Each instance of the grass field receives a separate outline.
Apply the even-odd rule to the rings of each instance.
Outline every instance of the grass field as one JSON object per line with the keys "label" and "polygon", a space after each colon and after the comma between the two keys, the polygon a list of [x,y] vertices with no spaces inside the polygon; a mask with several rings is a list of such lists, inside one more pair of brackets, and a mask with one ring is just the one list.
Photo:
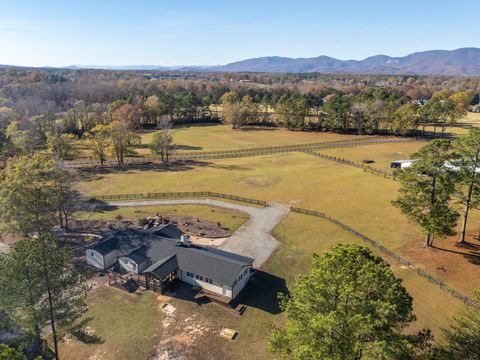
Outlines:
{"label": "grass field", "polygon": [[322,150],[321,153],[346,159],[357,162],[362,162],[362,160],[372,160],[375,162],[367,165],[380,169],[391,171],[390,166],[391,161],[410,159],[410,155],[427,143],[423,141],[416,141],[412,142],[399,143],[394,145],[390,143],[370,145],[346,148],[338,148]]}
{"label": "grass field", "polygon": [[[184,151],[202,151],[225,150],[275,146],[318,142],[354,138],[358,138],[358,135],[342,135],[333,133],[315,132],[289,131],[282,128],[247,128],[240,130],[233,130],[230,125],[204,125],[206,126],[184,127],[173,129],[174,142],[179,152]],[[142,144],[137,151],[142,154],[148,155],[151,151],[145,146],[151,142],[154,132],[149,132],[141,134]]]}
{"label": "grass field", "polygon": [[135,220],[158,214],[165,215],[184,216],[193,216],[216,223],[220,222],[222,227],[234,231],[238,229],[243,223],[247,221],[249,217],[244,213],[239,211],[213,206],[189,204],[183,204],[181,205],[169,205],[153,206],[131,207],[120,207],[109,210],[90,212],[78,212],[74,214],[75,217],[83,219],[102,220],[113,220],[119,215],[126,219]]}

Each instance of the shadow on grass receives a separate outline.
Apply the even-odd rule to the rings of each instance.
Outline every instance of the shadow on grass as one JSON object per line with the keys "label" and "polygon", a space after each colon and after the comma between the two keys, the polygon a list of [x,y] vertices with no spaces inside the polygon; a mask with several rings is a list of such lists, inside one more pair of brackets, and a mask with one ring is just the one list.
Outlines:
{"label": "shadow on grass", "polygon": [[469,243],[468,241],[463,244],[457,244],[456,246],[460,249],[465,249],[465,251],[449,249],[440,247],[433,245],[432,244],[432,248],[440,251],[445,252],[456,254],[464,256],[466,260],[475,265],[480,265],[480,253],[477,251],[480,250],[480,246],[476,244]]}
{"label": "shadow on grass", "polygon": [[197,146],[181,145],[175,144],[174,146],[176,150],[191,150],[189,151],[197,150],[201,150],[204,148],[202,147]]}
{"label": "shadow on grass", "polygon": [[93,320],[93,317],[88,317],[81,321],[70,330],[70,334],[77,340],[83,343],[88,344],[102,344],[106,341],[103,338],[95,334],[91,331],[87,327],[91,320]]}
{"label": "shadow on grass", "polygon": [[237,130],[239,130],[245,132],[251,132],[258,131],[256,132],[265,131],[265,132],[272,131],[278,131],[279,129],[275,127],[271,126],[249,126],[251,127],[246,126],[248,127],[242,127]]}
{"label": "shadow on grass", "polygon": [[259,309],[274,315],[282,312],[277,295],[280,293],[288,294],[289,292],[286,284],[286,280],[272,274],[259,270],[257,270],[255,274],[240,295],[236,301],[242,304]]}
{"label": "shadow on grass", "polygon": [[220,165],[208,161],[188,160],[184,160],[180,161],[171,161],[167,163],[146,162],[142,163],[126,164],[123,166],[105,166],[103,167],[97,166],[78,168],[78,176],[80,181],[97,181],[103,179],[106,175],[126,173],[130,171],[144,171],[167,172],[180,172],[189,171],[201,167],[209,167],[226,170],[249,170],[249,168],[245,166],[233,165]]}

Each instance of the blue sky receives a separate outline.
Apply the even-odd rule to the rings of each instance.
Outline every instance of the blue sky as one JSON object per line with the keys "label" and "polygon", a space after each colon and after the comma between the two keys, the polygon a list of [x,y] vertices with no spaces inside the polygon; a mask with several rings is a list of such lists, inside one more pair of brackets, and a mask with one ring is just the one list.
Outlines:
{"label": "blue sky", "polygon": [[0,64],[10,64],[40,66],[61,66],[74,64],[123,65],[190,65],[221,64],[252,57],[275,55],[294,57],[308,57],[327,55],[343,59],[360,59],[377,54],[400,56],[413,52],[434,49],[452,49],[462,47],[480,47],[479,0],[309,0],[277,1],[269,0],[216,1],[210,0],[95,0],[62,0],[0,0]]}

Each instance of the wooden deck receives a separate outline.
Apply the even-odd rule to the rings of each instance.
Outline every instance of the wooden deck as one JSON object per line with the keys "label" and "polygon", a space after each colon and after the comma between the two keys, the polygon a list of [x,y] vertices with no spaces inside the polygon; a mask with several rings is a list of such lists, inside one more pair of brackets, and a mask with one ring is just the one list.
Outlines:
{"label": "wooden deck", "polygon": [[205,297],[214,303],[222,306],[230,310],[236,315],[242,316],[246,309],[246,306],[241,304],[236,304],[231,298],[214,293],[204,289],[199,290],[195,296],[195,299],[199,299]]}

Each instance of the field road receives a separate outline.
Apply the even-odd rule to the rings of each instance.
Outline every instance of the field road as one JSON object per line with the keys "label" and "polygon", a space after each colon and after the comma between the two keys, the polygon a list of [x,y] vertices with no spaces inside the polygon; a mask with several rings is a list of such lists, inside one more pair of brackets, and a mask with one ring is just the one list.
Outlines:
{"label": "field road", "polygon": [[220,249],[255,258],[254,265],[257,269],[266,261],[279,245],[279,242],[269,233],[282,219],[289,211],[289,207],[281,204],[273,203],[266,207],[262,208],[258,208],[232,203],[209,199],[180,199],[178,200],[155,200],[139,201],[109,202],[108,205],[120,207],[135,206],[169,205],[184,204],[200,204],[216,206],[240,211],[250,215],[250,219],[245,223],[230,237],[219,246]]}

